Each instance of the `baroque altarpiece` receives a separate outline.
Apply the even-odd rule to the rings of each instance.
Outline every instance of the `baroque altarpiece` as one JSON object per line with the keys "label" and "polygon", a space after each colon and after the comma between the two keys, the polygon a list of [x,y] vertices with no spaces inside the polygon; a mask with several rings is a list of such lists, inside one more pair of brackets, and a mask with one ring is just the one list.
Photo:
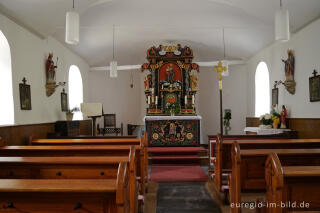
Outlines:
{"label": "baroque altarpiece", "polygon": [[143,64],[141,68],[143,72],[147,73],[144,80],[145,93],[148,106],[146,110],[147,117],[145,117],[146,127],[148,134],[150,146],[195,146],[199,145],[200,131],[200,121],[201,117],[196,115],[195,100],[198,89],[198,80],[197,73],[199,73],[199,68],[198,64],[192,62],[194,56],[191,48],[186,46],[184,47],[178,44],[177,46],[164,46],[152,47],[147,50],[147,57],[148,63]]}

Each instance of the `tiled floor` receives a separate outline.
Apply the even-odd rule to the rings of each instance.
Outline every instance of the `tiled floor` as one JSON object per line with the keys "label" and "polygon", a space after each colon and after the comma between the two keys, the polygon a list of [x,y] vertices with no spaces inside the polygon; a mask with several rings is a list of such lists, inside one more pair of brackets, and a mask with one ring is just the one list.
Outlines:
{"label": "tiled floor", "polygon": [[205,182],[186,182],[174,183],[159,183],[159,186],[157,200],[157,213],[222,213],[217,205],[211,198],[205,187]]}

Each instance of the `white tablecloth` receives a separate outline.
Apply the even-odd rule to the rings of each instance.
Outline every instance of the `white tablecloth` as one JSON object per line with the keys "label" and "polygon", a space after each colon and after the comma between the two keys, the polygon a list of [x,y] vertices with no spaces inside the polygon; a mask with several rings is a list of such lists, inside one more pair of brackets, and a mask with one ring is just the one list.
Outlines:
{"label": "white tablecloth", "polygon": [[277,134],[281,134],[286,131],[291,131],[291,129],[261,129],[258,127],[245,127],[244,131],[247,132],[255,132],[259,135],[264,135]]}

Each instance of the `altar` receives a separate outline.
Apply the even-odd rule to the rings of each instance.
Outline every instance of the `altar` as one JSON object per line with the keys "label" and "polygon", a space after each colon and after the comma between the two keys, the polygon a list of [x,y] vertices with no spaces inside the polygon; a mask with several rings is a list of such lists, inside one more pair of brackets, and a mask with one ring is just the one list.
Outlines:
{"label": "altar", "polygon": [[179,44],[175,46],[166,46],[160,45],[157,47],[153,46],[147,50],[147,57],[148,63],[144,63],[140,70],[145,73],[144,80],[144,86],[145,100],[147,105],[146,114],[144,119],[147,135],[148,133],[148,142],[149,146],[199,146],[200,142],[200,124],[201,116],[197,116],[195,104],[196,94],[198,90],[198,78],[199,68],[198,64],[192,62],[194,56],[191,48],[187,46],[183,47]]}
{"label": "altar", "polygon": [[199,146],[201,137],[200,132],[200,125],[202,117],[200,116],[145,116],[144,120],[148,137],[148,145],[152,147],[153,146],[167,146],[165,147],[172,146]]}

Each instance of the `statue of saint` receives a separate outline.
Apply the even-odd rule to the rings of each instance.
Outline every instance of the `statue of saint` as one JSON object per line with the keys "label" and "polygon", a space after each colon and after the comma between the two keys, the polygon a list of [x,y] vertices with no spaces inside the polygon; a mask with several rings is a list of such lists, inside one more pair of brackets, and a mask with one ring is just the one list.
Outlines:
{"label": "statue of saint", "polygon": [[55,65],[54,66],[54,62],[52,58],[53,58],[53,53],[49,53],[48,60],[47,58],[46,65],[46,73],[47,83],[50,82],[48,83],[53,82],[55,82],[55,77],[56,71],[54,70],[58,67]]}
{"label": "statue of saint", "polygon": [[195,91],[198,90],[198,79],[196,75],[190,75],[190,81],[191,87],[191,91]]}
{"label": "statue of saint", "polygon": [[294,75],[295,59],[293,53],[293,51],[292,50],[288,50],[288,58],[285,60],[282,59],[282,60],[285,64],[285,72],[286,80],[289,81],[294,80]]}
{"label": "statue of saint", "polygon": [[166,70],[166,77],[167,83],[168,81],[171,85],[174,81],[174,70],[172,64],[169,64],[169,65]]}
{"label": "statue of saint", "polygon": [[286,127],[286,121],[287,115],[287,111],[284,105],[282,106],[281,119],[281,124],[280,128],[285,129]]}

